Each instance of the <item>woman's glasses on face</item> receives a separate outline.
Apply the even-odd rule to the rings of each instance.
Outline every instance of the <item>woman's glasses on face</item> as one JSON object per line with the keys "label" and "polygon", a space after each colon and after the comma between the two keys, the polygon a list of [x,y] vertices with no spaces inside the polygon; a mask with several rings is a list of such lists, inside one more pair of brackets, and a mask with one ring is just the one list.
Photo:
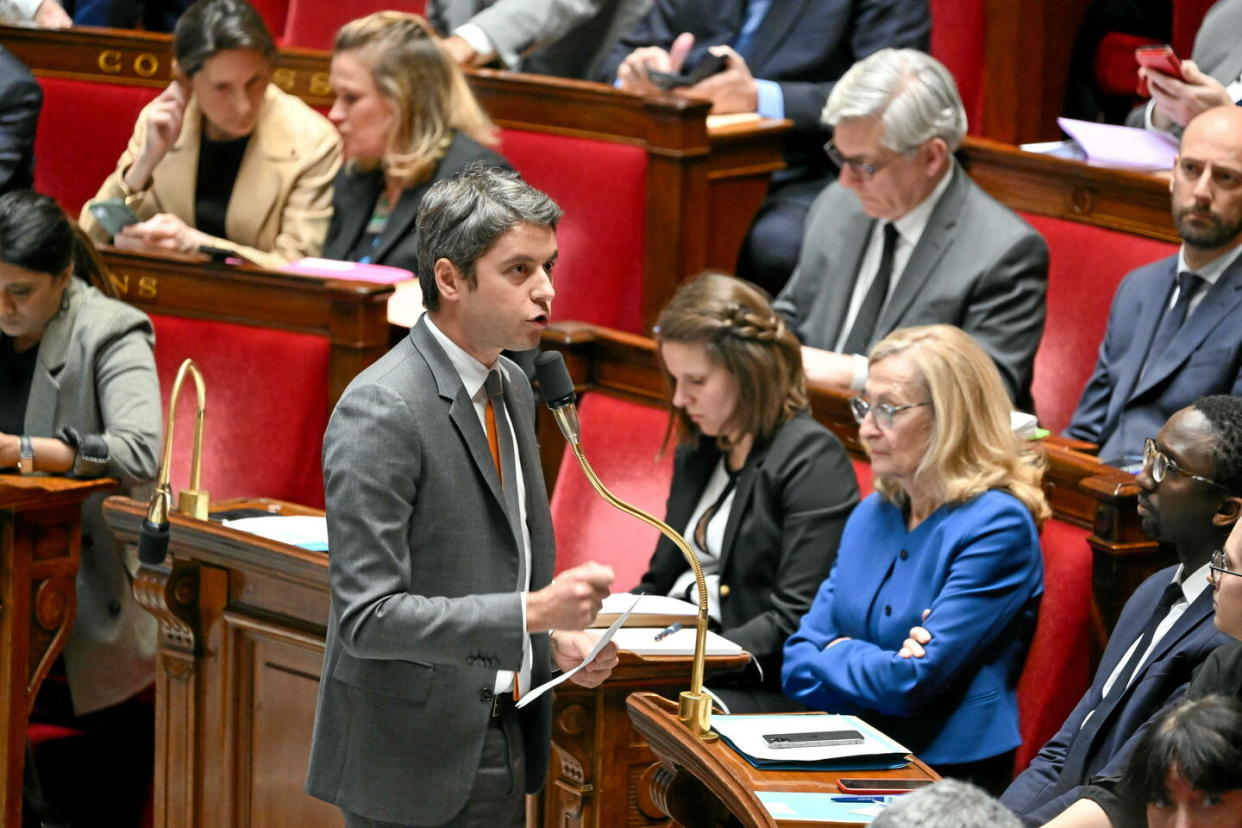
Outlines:
{"label": "woman's glasses on face", "polygon": [[1217,550],[1212,556],[1209,566],[1209,580],[1214,587],[1219,584],[1222,573],[1235,576],[1242,577],[1242,572],[1235,571],[1230,568],[1228,558],[1223,550]]}

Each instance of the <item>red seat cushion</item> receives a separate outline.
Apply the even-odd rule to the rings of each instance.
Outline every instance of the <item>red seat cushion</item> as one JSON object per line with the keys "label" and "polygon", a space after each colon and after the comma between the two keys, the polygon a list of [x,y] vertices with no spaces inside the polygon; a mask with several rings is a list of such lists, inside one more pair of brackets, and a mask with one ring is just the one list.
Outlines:
{"label": "red seat cushion", "polygon": [[[622,500],[663,518],[672,478],[673,449],[658,457],[668,416],[663,409],[635,403],[599,392],[584,393],[579,405],[583,451],[604,485]],[[616,576],[613,592],[627,591],[637,584],[646,570],[659,536],[658,531],[607,504],[592,488],[571,451],[566,447],[550,503],[557,542],[557,573],[590,560],[613,566]]]}
{"label": "red seat cushion", "polygon": [[351,0],[345,3],[326,3],[321,0],[289,0],[283,39],[283,45],[319,49],[331,49],[337,32],[346,23],[378,11],[391,10],[413,13],[423,15],[426,0]]}
{"label": "red seat cushion", "polygon": [[85,202],[94,196],[105,179],[113,170],[131,135],[139,113],[161,90],[156,88],[40,77],[44,100],[36,135],[35,189],[56,199],[71,217],[76,218]]}
{"label": "red seat cushion", "polygon": [[1108,315],[1115,289],[1126,274],[1135,268],[1175,253],[1176,245],[1078,222],[1024,213],[1022,217],[1044,236],[1049,246],[1050,262],[1045,331],[1036,355],[1033,388],[1036,410],[1042,425],[1054,432],[1061,432],[1069,423],[1082,391],[1094,367],[1107,325]]}
{"label": "red seat cushion", "polygon": [[1092,601],[1092,552],[1087,542],[1088,531],[1053,518],[1044,525],[1041,535],[1044,567],[1044,590],[1035,631],[1017,689],[1022,743],[1015,754],[1015,772],[1023,771],[1044,744],[1060,727],[1089,685],[1091,675],[1089,635]]}
{"label": "red seat cushion", "polygon": [[560,253],[556,269],[556,298],[552,310],[555,319],[584,321],[635,333],[642,333],[642,317],[647,156],[641,147],[518,130],[503,130],[501,151],[530,184],[548,193],[566,212],[557,232]]}
{"label": "red seat cushion", "polygon": [[985,64],[986,0],[930,0],[932,23],[930,53],[945,65],[953,76],[958,86],[960,95],[966,110],[971,134],[978,134],[982,126],[983,108],[983,79]]}
{"label": "red seat cushion", "polygon": [[851,462],[855,473],[861,497],[864,498],[871,494],[873,489],[873,478],[869,461],[868,459],[851,458]]}
{"label": "red seat cushion", "polygon": [[1137,88],[1137,73],[1139,66],[1134,51],[1141,46],[1158,45],[1158,42],[1145,37],[1117,32],[1110,32],[1101,39],[1095,52],[1094,69],[1097,84],[1101,92],[1107,95],[1135,95]]}
{"label": "red seat cushion", "polygon": [[[322,437],[327,424],[329,341],[324,337],[221,322],[153,314],[156,337],[156,360],[165,412],[177,370],[184,358],[192,357],[205,379],[206,397],[202,483],[213,502],[235,497],[270,497],[321,508],[324,502],[321,468]],[[173,480],[174,495],[188,485],[194,426],[194,384],[188,377],[182,390],[174,437]]]}

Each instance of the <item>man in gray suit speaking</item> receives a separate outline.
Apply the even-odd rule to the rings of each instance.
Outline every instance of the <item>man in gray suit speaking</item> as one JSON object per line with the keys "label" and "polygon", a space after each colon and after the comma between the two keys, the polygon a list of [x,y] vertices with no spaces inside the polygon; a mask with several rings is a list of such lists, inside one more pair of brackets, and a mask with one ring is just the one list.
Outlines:
{"label": "man in gray suit speaking", "polygon": [[871,345],[896,328],[941,322],[956,325],[975,338],[994,360],[1017,406],[1029,409],[1033,359],[1043,330],[1048,260],[1046,244],[1032,228],[977,187],[952,158],[967,129],[965,112],[953,79],[943,65],[923,52],[885,48],[856,63],[834,86],[822,118],[835,130],[826,150],[840,170],[838,180],[819,194],[808,215],[798,266],[773,307],[786,318],[804,345],[804,366],[809,379],[861,390],[866,377],[866,354]]}
{"label": "man in gray suit speaking", "polygon": [[[524,825],[524,793],[540,790],[547,772],[550,737],[550,703],[547,695],[518,711],[515,698],[548,679],[552,660],[563,670],[579,665],[596,640],[580,630],[595,617],[614,577],[610,568],[590,562],[553,578],[553,533],[534,430],[532,391],[519,368],[500,354],[503,349],[524,350],[537,345],[555,294],[550,273],[557,254],[555,229],[562,210],[511,172],[474,167],[431,188],[420,207],[417,258],[426,314],[400,344],[354,379],[340,399],[325,434],[324,461],[332,600],[307,784],[308,793],[341,807],[347,826],[440,825],[496,827]],[[605,680],[617,659],[612,644],[573,680],[591,687]]]}

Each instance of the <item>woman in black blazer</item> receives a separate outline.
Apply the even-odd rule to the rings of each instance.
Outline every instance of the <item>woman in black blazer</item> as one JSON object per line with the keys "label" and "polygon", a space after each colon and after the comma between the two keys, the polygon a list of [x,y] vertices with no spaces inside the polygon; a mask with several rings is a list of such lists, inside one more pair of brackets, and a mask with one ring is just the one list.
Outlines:
{"label": "woman in black blazer", "polygon": [[407,13],[384,10],[346,24],[336,36],[329,80],[336,100],[328,116],[341,134],[345,162],[334,182],[333,215],[324,246],[324,257],[394,266],[416,272],[416,216],[424,194],[436,181],[455,176],[471,163],[478,163],[508,169],[510,164],[492,148],[498,143],[495,127],[475,99],[461,71],[439,46],[435,33],[423,18]]}
{"label": "woman in black blazer", "polygon": [[[709,579],[709,599],[714,624],[724,636],[743,646],[758,662],[741,673],[713,680],[711,690],[736,713],[800,708],[780,693],[781,652],[786,638],[793,632],[831,568],[845,521],[859,496],[851,464],[839,440],[809,415],[799,343],[759,287],[720,273],[705,273],[682,287],[660,315],[656,335],[664,367],[673,393],[674,419],[680,439],[665,521],[685,536],[703,560]],[[636,591],[694,598],[692,573],[678,549],[662,538]]]}

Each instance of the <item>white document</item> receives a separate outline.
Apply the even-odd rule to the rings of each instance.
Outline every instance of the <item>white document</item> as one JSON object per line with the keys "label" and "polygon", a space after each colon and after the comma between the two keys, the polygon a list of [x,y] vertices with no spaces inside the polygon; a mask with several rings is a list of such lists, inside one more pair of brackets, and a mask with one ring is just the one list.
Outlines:
{"label": "white document", "polygon": [[[697,605],[673,597],[651,594],[635,595],[631,593],[614,593],[605,598],[600,614],[605,615],[622,613],[632,606],[635,613],[657,615],[682,615],[694,618],[698,611]],[[636,606],[634,600],[636,596],[638,600]]]}
{"label": "white document", "polygon": [[[813,762],[846,758],[909,753],[906,748],[855,716],[830,714],[788,715],[774,714],[770,715],[717,715],[712,718],[712,728],[725,737],[741,752],[756,759],[786,762]],[[857,730],[864,738],[863,744],[791,748],[774,748],[769,746],[762,736],[824,731]]]}
{"label": "white document", "polygon": [[565,672],[522,696],[515,706],[519,709],[524,707],[552,688],[567,680],[593,661],[621,627],[638,602],[639,596],[632,596],[634,599],[631,604],[617,620],[602,635],[583,661],[571,670]]}
{"label": "white document", "polygon": [[222,522],[225,527],[252,534],[272,540],[316,551],[328,551],[328,539],[325,516],[285,515],[270,515],[235,519]]}
{"label": "white document", "polygon": [[[692,619],[685,627],[658,640],[655,637],[662,632],[662,628],[629,627],[617,631],[614,639],[618,648],[642,655],[661,655],[688,656],[694,654],[696,632]],[[705,643],[705,655],[710,656],[740,655],[743,651],[741,646],[709,630]]]}

